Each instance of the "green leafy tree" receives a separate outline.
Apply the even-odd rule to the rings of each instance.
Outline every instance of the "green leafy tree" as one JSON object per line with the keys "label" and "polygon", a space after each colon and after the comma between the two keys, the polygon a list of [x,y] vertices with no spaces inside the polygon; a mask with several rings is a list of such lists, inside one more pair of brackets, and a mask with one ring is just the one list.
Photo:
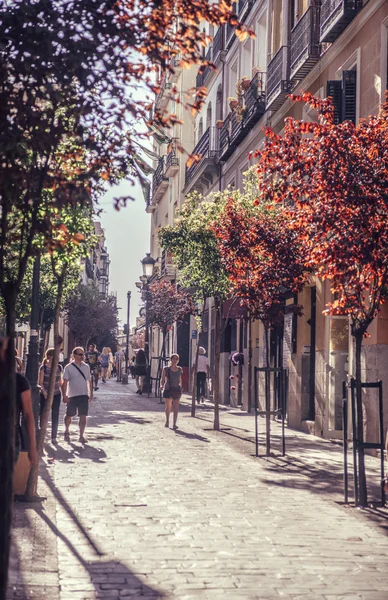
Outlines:
{"label": "green leafy tree", "polygon": [[110,298],[105,302],[100,299],[98,288],[93,284],[86,285],[80,284],[66,303],[64,308],[65,320],[74,339],[76,344],[86,348],[90,342],[96,341],[100,343],[111,336],[115,336],[118,324],[118,311],[115,299]]}
{"label": "green leafy tree", "polygon": [[[152,95],[160,89],[160,82],[155,83],[155,69],[172,70],[172,58],[179,55],[183,67],[201,61],[202,47],[210,40],[200,25],[203,20],[215,25],[228,22],[236,27],[236,32],[241,39],[248,34],[238,23],[229,0],[217,3],[207,0],[113,0],[15,0],[0,5],[0,191],[0,289],[5,304],[7,333],[10,339],[7,356],[9,377],[0,397],[0,471],[7,474],[4,492],[0,499],[3,504],[0,539],[0,569],[1,593],[6,589],[11,512],[13,457],[13,426],[15,415],[15,389],[13,343],[16,315],[16,301],[30,258],[56,239],[51,209],[84,206],[101,190],[101,181],[117,182],[120,177],[140,177],[134,158],[134,141],[145,134],[139,130],[138,123],[148,121]],[[154,121],[167,125],[176,121],[176,117],[155,113]],[[195,111],[203,100],[204,91],[200,90],[191,103]]]}
{"label": "green leafy tree", "polygon": [[[167,226],[161,229],[159,235],[160,245],[171,253],[178,270],[179,281],[183,288],[194,288],[193,299],[204,307],[205,299],[213,297],[215,310],[214,405],[214,429],[219,430],[219,384],[220,344],[222,313],[222,303],[230,295],[230,285],[228,277],[222,262],[217,243],[217,239],[212,229],[212,224],[218,217],[225,198],[218,193],[206,200],[198,193],[193,193],[186,201],[179,212],[173,226]],[[192,415],[195,415],[195,367],[193,374]],[[198,344],[196,359],[196,365],[198,358]]]}
{"label": "green leafy tree", "polygon": [[[42,456],[47,431],[47,427],[54,395],[54,389],[60,349],[63,341],[59,334],[59,321],[63,305],[65,289],[69,295],[71,287],[68,282],[68,273],[73,267],[74,262],[79,263],[80,258],[85,255],[94,246],[96,241],[94,233],[93,214],[92,209],[79,208],[71,210],[63,209],[60,215],[53,216],[56,222],[57,237],[53,239],[50,249],[50,261],[53,283],[52,294],[55,294],[54,317],[53,321],[54,329],[54,352],[45,405],[41,418],[40,427],[37,440],[37,447],[38,457]],[[31,466],[26,492],[26,497],[29,501],[36,497],[38,484],[39,464]]]}

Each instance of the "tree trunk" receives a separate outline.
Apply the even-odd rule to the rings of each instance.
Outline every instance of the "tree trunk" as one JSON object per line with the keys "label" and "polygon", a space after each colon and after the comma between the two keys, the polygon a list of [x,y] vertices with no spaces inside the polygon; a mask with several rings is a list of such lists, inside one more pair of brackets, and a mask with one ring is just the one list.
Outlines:
{"label": "tree trunk", "polygon": [[6,594],[12,518],[13,498],[13,478],[15,435],[16,397],[14,341],[16,314],[15,310],[16,298],[16,293],[3,291],[6,310],[7,332],[7,348],[2,359],[0,354],[0,478],[1,482],[0,489],[0,598],[5,598]]}
{"label": "tree trunk", "polygon": [[248,366],[248,375],[247,379],[248,391],[248,412],[250,412],[252,408],[252,321],[250,312],[249,311],[248,322]]}
{"label": "tree trunk", "polygon": [[[269,371],[265,371],[265,400],[266,422],[266,455],[269,456],[271,447],[270,432],[270,375]],[[269,330],[267,325],[265,325],[265,335],[266,343],[265,347],[266,351],[266,364],[267,370],[270,366]]]}
{"label": "tree trunk", "polygon": [[215,341],[214,364],[214,382],[213,386],[214,404],[214,430],[219,431],[220,427],[219,414],[220,380],[219,376],[220,364],[220,346],[221,324],[221,308],[222,306],[219,298],[215,297],[214,299],[215,307]]}
{"label": "tree trunk", "polygon": [[359,498],[359,502],[362,507],[367,506],[367,491],[365,467],[365,455],[363,446],[364,440],[363,413],[361,378],[361,356],[363,332],[358,332],[354,335],[356,344],[356,351],[355,355],[356,365],[356,407],[357,427],[358,449],[358,468]]}
{"label": "tree trunk", "polygon": [[[49,417],[51,410],[54,394],[54,390],[60,350],[62,344],[62,340],[59,335],[59,322],[65,273],[58,277],[58,285],[55,312],[54,331],[54,346],[55,350],[53,358],[46,401],[43,412],[41,416],[41,423],[38,435],[37,444],[37,451],[39,459],[42,457],[47,429]],[[26,500],[31,502],[36,499],[37,493],[39,470],[39,461],[38,464],[31,467],[25,495]]]}

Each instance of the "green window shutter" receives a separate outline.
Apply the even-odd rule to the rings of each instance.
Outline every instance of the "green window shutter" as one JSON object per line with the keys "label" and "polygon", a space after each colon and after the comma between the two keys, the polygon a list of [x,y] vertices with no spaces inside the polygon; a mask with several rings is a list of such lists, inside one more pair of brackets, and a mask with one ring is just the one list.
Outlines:
{"label": "green window shutter", "polygon": [[328,80],[326,86],[326,93],[327,97],[331,97],[333,101],[334,107],[334,121],[337,125],[341,121],[342,105],[342,82],[339,80]]}
{"label": "green window shutter", "polygon": [[341,121],[351,120],[355,125],[356,119],[356,92],[357,74],[356,70],[351,70],[349,71],[343,71],[342,76],[342,110]]}

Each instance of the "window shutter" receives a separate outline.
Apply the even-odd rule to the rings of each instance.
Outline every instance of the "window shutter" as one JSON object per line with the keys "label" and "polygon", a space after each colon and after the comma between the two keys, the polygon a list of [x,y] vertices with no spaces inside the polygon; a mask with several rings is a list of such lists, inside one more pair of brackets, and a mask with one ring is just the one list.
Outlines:
{"label": "window shutter", "polygon": [[338,80],[327,80],[326,93],[327,97],[331,96],[333,101],[334,107],[334,119],[335,125],[339,123],[341,119],[341,115],[342,87],[342,82]]}
{"label": "window shutter", "polygon": [[343,71],[342,76],[342,110],[341,121],[350,120],[355,124],[356,120],[356,77],[357,73],[356,70],[351,70],[349,71]]}

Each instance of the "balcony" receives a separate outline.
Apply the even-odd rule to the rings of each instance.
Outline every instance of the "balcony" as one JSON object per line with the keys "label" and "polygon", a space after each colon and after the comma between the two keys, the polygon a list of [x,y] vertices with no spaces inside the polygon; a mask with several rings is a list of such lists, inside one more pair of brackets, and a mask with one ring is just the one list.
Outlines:
{"label": "balcony", "polygon": [[304,78],[318,60],[320,56],[319,29],[320,6],[310,6],[292,30],[291,35],[290,62],[290,79],[294,82],[298,81]]}
{"label": "balcony", "polygon": [[172,258],[170,253],[163,250],[161,258],[161,268],[160,273],[161,277],[166,279],[173,280],[176,278],[176,268],[172,261]]}
{"label": "balcony", "polygon": [[179,169],[179,160],[176,154],[176,151],[175,146],[168,154],[166,158],[165,176],[167,177],[171,177],[175,175]]}
{"label": "balcony", "polygon": [[[203,82],[202,85],[206,85],[209,80],[211,75],[214,71],[210,66],[206,66],[204,70],[202,78]],[[207,61],[212,62],[212,47],[210,47],[207,52],[205,59]]]}
{"label": "balcony", "polygon": [[[246,19],[253,5],[255,0],[238,0],[235,10],[239,22],[243,23]],[[229,50],[233,43],[236,38],[235,33],[235,27],[228,24],[226,25],[225,46],[225,50]]]}
{"label": "balcony", "polygon": [[168,187],[168,179],[165,173],[165,157],[161,157],[159,160],[159,163],[155,172],[153,176],[152,185],[152,204],[157,204],[158,203]]}
{"label": "balcony", "polygon": [[277,110],[283,103],[290,90],[289,71],[289,46],[282,46],[277,52],[268,65],[267,82],[267,91],[266,108],[273,111]]}
{"label": "balcony", "polygon": [[168,92],[172,87],[172,83],[169,81],[167,81],[166,75],[163,75],[159,85],[160,90],[156,97],[155,102],[155,108],[160,112],[165,110],[169,101],[169,96]]}
{"label": "balcony", "polygon": [[244,92],[244,104],[242,113],[232,112],[225,119],[219,135],[219,156],[221,161],[226,161],[249,133],[265,112],[266,108],[265,80],[266,74],[262,72],[257,72],[252,79],[247,90]]}
{"label": "balcony", "polygon": [[224,48],[224,27],[220,26],[217,31],[214,37],[213,44],[213,62],[216,63],[219,58],[221,53]]}
{"label": "balcony", "polygon": [[94,272],[92,264],[90,259],[88,258],[90,257],[86,257],[85,260],[85,268],[86,274],[89,279],[94,279]]}
{"label": "balcony", "polygon": [[174,83],[176,83],[179,77],[179,75],[182,69],[181,69],[180,65],[181,55],[177,55],[172,58],[171,63],[172,70],[169,75],[169,82]]}
{"label": "balcony", "polygon": [[215,176],[218,176],[218,163],[217,165],[218,150],[216,140],[216,133],[215,128],[209,127],[203,135],[193,150],[192,154],[200,158],[190,166],[186,166],[184,194],[186,194],[193,190],[206,191],[213,183]]}
{"label": "balcony", "polygon": [[320,42],[334,42],[361,9],[363,4],[362,0],[322,0],[321,8],[320,31]]}

